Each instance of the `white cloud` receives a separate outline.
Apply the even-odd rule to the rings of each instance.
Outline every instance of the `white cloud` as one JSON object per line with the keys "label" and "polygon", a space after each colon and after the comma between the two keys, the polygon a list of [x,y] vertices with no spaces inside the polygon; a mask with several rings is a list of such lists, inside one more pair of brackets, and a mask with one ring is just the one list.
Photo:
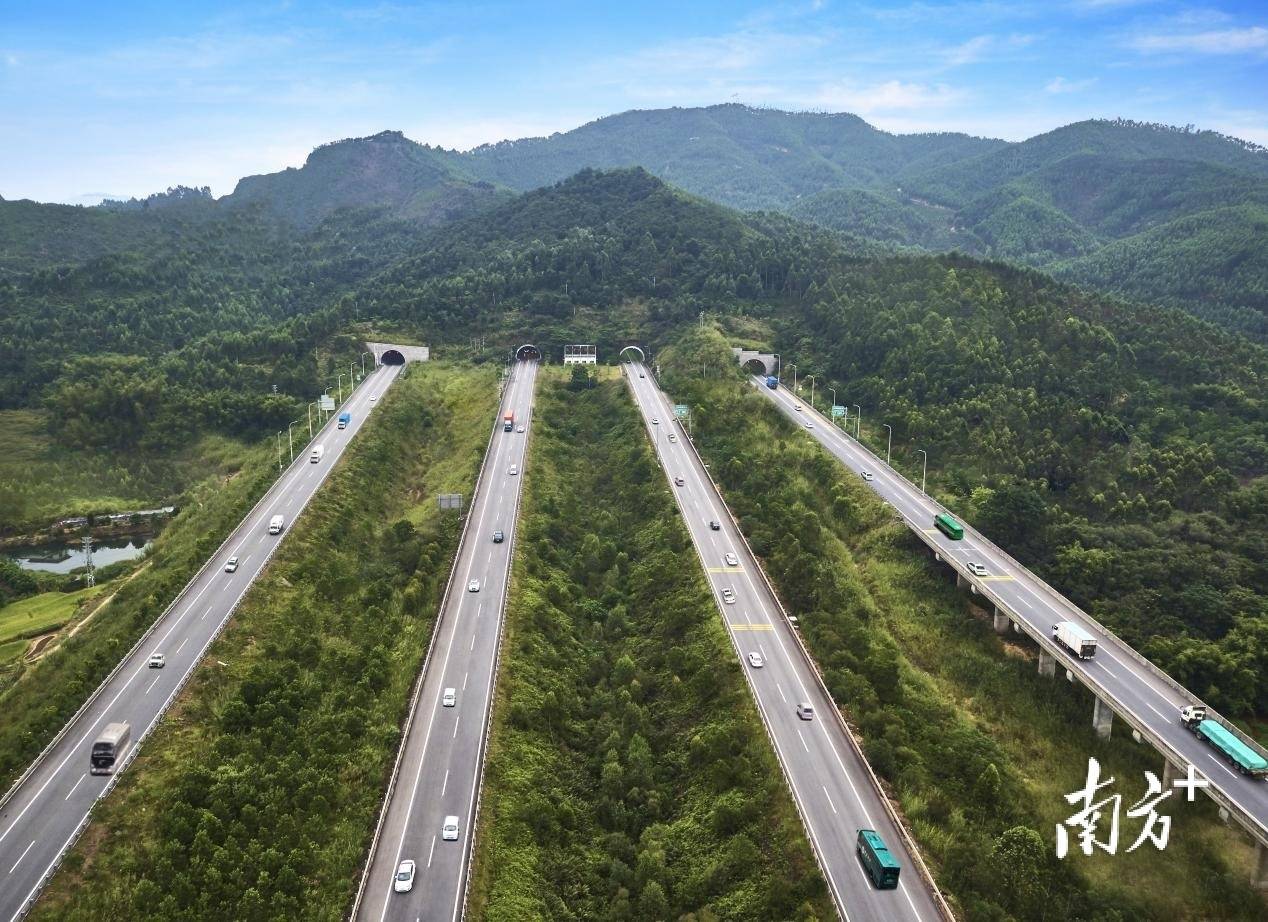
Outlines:
{"label": "white cloud", "polygon": [[942,84],[905,83],[896,79],[868,86],[845,83],[828,84],[821,87],[813,101],[813,105],[863,115],[899,111],[941,109],[955,104],[967,97],[964,91]]}
{"label": "white cloud", "polygon": [[1145,52],[1166,52],[1187,51],[1206,54],[1237,54],[1251,52],[1268,53],[1268,28],[1255,26],[1237,29],[1214,30],[1192,33],[1151,34],[1139,36],[1129,43],[1136,49]]}
{"label": "white cloud", "polygon": [[993,44],[993,37],[988,35],[980,35],[948,50],[946,57],[947,63],[952,66],[960,66],[978,61]]}
{"label": "white cloud", "polygon": [[1062,76],[1057,76],[1045,85],[1044,90],[1050,94],[1059,94],[1080,92],[1089,88],[1097,83],[1097,77],[1071,81]]}

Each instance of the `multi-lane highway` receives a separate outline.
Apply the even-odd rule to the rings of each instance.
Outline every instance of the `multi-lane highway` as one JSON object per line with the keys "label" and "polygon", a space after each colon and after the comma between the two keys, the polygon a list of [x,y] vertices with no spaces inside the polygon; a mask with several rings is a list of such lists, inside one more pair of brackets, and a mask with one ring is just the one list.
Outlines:
{"label": "multi-lane highway", "polygon": [[[671,405],[641,363],[623,365],[659,457],[702,562],[726,626],[733,641],[838,908],[850,922],[913,920],[933,922],[942,918],[933,894],[927,889],[886,810],[864,764],[835,715],[833,703],[816,680],[776,602],[758,573],[757,566],[676,420]],[[859,828],[877,830],[903,866],[898,890],[875,890],[854,852]],[[804,702],[814,707],[814,719],[800,719],[797,708]],[[762,659],[760,667],[749,664],[753,653]]]}
{"label": "multi-lane highway", "polygon": [[[471,506],[448,591],[444,599],[428,659],[412,705],[403,746],[363,880],[356,919],[450,922],[458,918],[463,906],[496,668],[537,370],[536,361],[515,365]],[[396,892],[393,878],[401,861],[414,861],[414,878],[409,892]],[[441,829],[448,817],[457,817],[456,838],[446,839]],[[505,433],[500,421],[505,412],[514,412],[514,431]],[[503,540],[495,542],[495,532],[501,532]],[[452,705],[445,694],[452,689]]]}
{"label": "multi-lane highway", "polygon": [[[196,576],[142,642],[138,644],[11,791],[0,809],[0,920],[14,920],[24,914],[44,882],[83,827],[94,804],[111,788],[114,775],[89,774],[90,750],[106,724],[125,721],[131,728],[130,742],[120,757],[125,765],[163,713],[314,494],[399,372],[401,367],[381,367],[366,378],[340,410],[352,414],[348,428],[338,430],[335,415],[313,441],[325,447],[320,463],[311,463],[308,450],[303,451]],[[281,514],[286,528],[279,534],[269,534],[270,519]],[[166,657],[163,668],[150,668],[146,663],[156,651]],[[230,557],[238,558],[235,572],[225,572]]]}
{"label": "multi-lane highway", "polygon": [[[1098,649],[1093,659],[1081,660],[1059,652],[1063,665],[1090,686],[1101,688],[1117,711],[1123,712],[1197,768],[1232,806],[1261,841],[1268,841],[1268,784],[1237,773],[1177,721],[1180,706],[1195,702],[1146,664],[1115,637],[1101,632],[1076,606],[1031,574],[965,523],[963,540],[951,540],[933,527],[933,518],[943,508],[853,439],[783,387],[768,389],[761,378],[752,378],[753,385],[778,406],[780,410],[854,472],[871,474],[868,484],[910,524],[982,594],[992,598],[1015,619],[1023,623],[1032,635],[1050,637],[1053,623],[1074,620],[1098,638]],[[969,563],[985,566],[985,575],[972,573]]]}

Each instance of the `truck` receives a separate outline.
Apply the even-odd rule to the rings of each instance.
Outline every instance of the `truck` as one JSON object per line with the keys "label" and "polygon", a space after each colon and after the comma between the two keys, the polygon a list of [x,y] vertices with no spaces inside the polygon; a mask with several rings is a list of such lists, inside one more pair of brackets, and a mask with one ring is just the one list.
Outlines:
{"label": "truck", "polygon": [[513,412],[507,412],[503,417],[503,430],[506,432],[512,432],[514,428],[514,416]]}
{"label": "truck", "polygon": [[350,412],[344,412],[339,415],[337,429],[346,429],[351,420],[351,416]]}
{"label": "truck", "polygon": [[126,722],[112,722],[105,727],[101,734],[93,744],[90,756],[90,773],[94,775],[112,774],[118,761],[124,754],[127,748],[130,736],[130,724]]}
{"label": "truck", "polygon": [[771,389],[777,389],[778,385],[778,378],[774,376],[767,376],[765,380],[766,386]]}
{"label": "truck", "polygon": [[312,448],[310,455],[310,463],[319,463],[324,456],[324,444],[318,444]]}
{"label": "truck", "polygon": [[1068,621],[1062,621],[1053,625],[1052,632],[1054,641],[1081,659],[1091,659],[1095,654],[1097,647],[1097,641],[1091,634],[1074,622]]}
{"label": "truck", "polygon": [[1206,708],[1199,705],[1188,705],[1180,709],[1180,719],[1184,726],[1222,755],[1225,760],[1243,774],[1258,779],[1268,778],[1268,762],[1220,722],[1208,718]]}

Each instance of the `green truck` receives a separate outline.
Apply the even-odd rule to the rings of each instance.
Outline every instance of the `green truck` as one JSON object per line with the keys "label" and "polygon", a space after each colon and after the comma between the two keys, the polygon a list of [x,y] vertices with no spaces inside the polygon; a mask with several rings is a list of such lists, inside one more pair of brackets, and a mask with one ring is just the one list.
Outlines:
{"label": "green truck", "polygon": [[1207,718],[1206,707],[1190,705],[1180,709],[1180,718],[1185,727],[1220,753],[1228,763],[1245,775],[1260,779],[1268,776],[1268,762],[1221,723]]}

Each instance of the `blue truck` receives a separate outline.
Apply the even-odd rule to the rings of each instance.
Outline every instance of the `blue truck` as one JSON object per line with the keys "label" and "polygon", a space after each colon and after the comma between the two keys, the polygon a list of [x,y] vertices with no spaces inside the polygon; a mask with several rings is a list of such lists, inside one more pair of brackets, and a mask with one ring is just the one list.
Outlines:
{"label": "blue truck", "polygon": [[765,381],[767,387],[771,389],[777,389],[778,383],[778,378],[774,376],[768,376]]}
{"label": "blue truck", "polygon": [[337,429],[346,429],[351,420],[351,414],[348,412],[344,412],[339,415]]}

